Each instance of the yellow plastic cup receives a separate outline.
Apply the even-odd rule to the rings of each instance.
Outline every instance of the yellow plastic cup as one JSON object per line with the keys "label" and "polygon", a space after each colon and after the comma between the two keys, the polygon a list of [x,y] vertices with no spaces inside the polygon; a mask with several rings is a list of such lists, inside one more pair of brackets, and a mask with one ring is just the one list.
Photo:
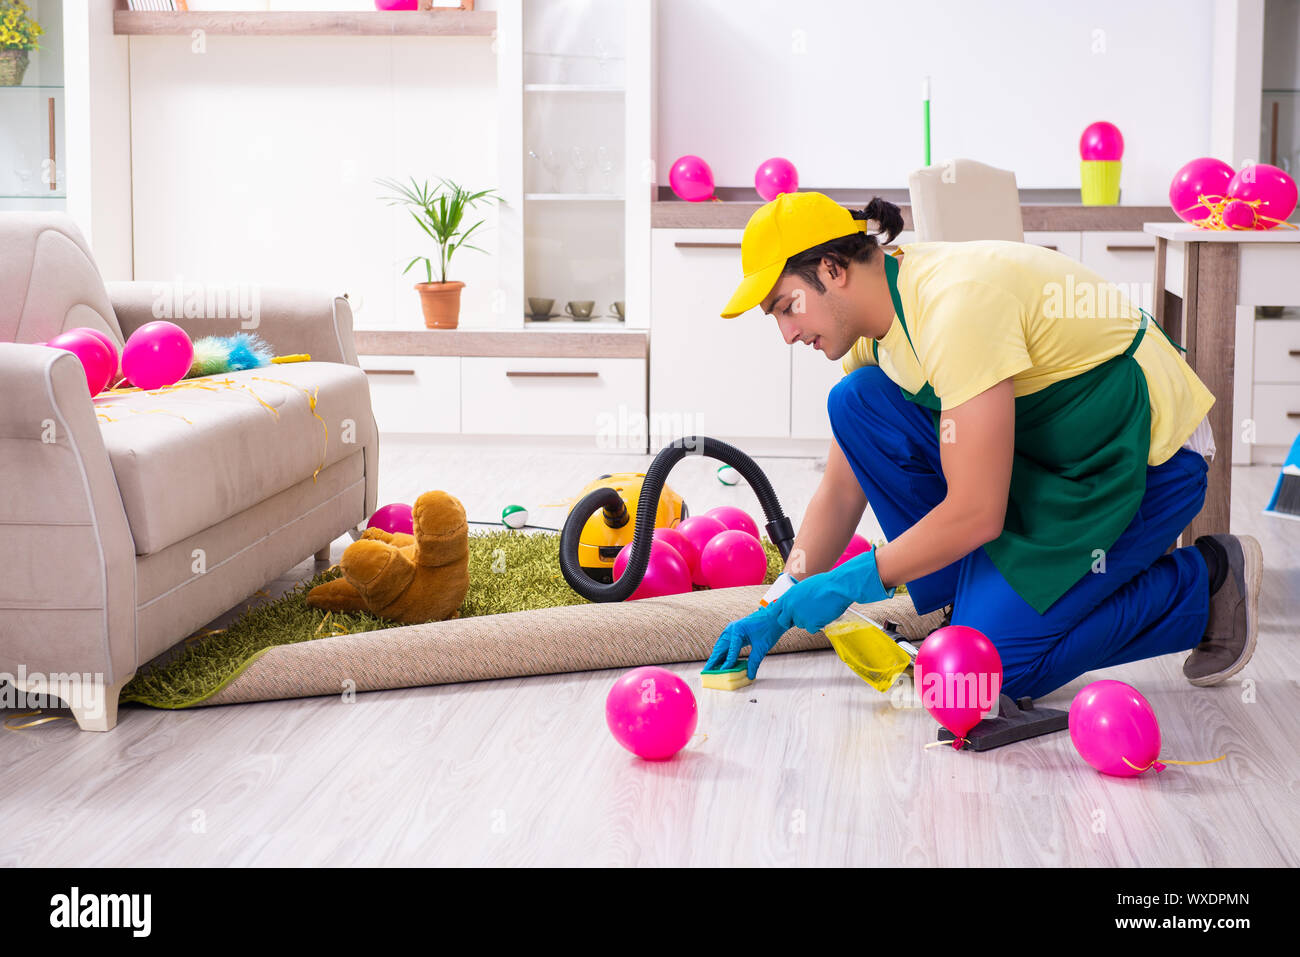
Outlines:
{"label": "yellow plastic cup", "polygon": [[1119,199],[1120,179],[1122,160],[1081,160],[1081,196],[1083,205],[1116,205]]}
{"label": "yellow plastic cup", "polygon": [[911,662],[910,656],[881,628],[869,621],[847,615],[826,626],[823,630],[841,660],[860,677],[879,692],[886,693]]}

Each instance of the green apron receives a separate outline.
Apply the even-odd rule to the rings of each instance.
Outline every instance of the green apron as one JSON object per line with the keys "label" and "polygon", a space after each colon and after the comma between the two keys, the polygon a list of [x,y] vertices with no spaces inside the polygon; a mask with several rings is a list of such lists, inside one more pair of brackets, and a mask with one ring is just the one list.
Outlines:
{"label": "green apron", "polygon": [[[1079,375],[1015,399],[1015,448],[1003,533],[983,547],[990,560],[1016,592],[1041,615],[1082,577],[1130,524],[1145,494],[1150,438],[1150,406],[1145,374],[1133,356],[1148,326],[1149,316],[1144,309],[1141,323],[1128,350]],[[916,356],[904,316],[897,287],[898,261],[886,255],[885,269],[896,315]],[[902,390],[907,399],[931,410],[938,432],[941,404],[928,381],[917,394]],[[878,343],[873,339],[873,354],[878,357]]]}

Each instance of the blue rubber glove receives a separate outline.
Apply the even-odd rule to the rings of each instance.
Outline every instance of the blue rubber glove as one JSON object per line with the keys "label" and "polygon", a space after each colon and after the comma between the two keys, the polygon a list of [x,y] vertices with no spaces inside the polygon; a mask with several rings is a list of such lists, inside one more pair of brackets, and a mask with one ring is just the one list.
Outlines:
{"label": "blue rubber glove", "polygon": [[851,604],[877,602],[893,596],[895,589],[884,587],[876,567],[876,552],[872,550],[858,555],[837,567],[794,584],[778,601],[767,607],[777,609],[777,617],[782,633],[796,626],[812,634],[819,631],[842,615]]}
{"label": "blue rubber glove", "polygon": [[760,608],[746,617],[730,623],[724,630],[714,647],[704,670],[735,667],[740,651],[747,646],[751,648],[747,663],[747,674],[750,680],[755,680],[759,664],[788,628],[780,626],[776,609],[779,601]]}

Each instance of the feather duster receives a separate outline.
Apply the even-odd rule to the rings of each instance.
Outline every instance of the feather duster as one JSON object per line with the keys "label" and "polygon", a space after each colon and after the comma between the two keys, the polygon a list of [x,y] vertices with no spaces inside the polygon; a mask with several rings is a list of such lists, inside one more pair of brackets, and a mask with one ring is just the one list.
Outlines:
{"label": "feather duster", "polygon": [[203,337],[194,342],[194,354],[190,370],[186,378],[218,374],[262,367],[270,364],[273,356],[272,348],[256,334],[240,333],[227,337]]}

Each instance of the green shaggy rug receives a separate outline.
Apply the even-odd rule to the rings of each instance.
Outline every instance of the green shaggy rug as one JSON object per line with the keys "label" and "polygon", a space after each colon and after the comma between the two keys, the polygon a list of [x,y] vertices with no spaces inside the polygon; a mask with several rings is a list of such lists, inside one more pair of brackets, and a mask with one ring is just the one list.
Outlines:
{"label": "green shaggy rug", "polygon": [[[307,606],[305,598],[312,587],[342,575],[336,566],[280,597],[252,608],[224,630],[192,636],[178,652],[158,665],[144,669],[125,686],[119,700],[163,708],[184,708],[211,696],[242,672],[250,662],[269,647],[401,626],[367,613],[329,613]],[[571,589],[562,576],[558,560],[559,534],[500,531],[470,535],[469,589],[459,617],[463,618],[589,603]],[[784,564],[772,542],[762,539],[769,558],[766,583],[774,582]]]}

